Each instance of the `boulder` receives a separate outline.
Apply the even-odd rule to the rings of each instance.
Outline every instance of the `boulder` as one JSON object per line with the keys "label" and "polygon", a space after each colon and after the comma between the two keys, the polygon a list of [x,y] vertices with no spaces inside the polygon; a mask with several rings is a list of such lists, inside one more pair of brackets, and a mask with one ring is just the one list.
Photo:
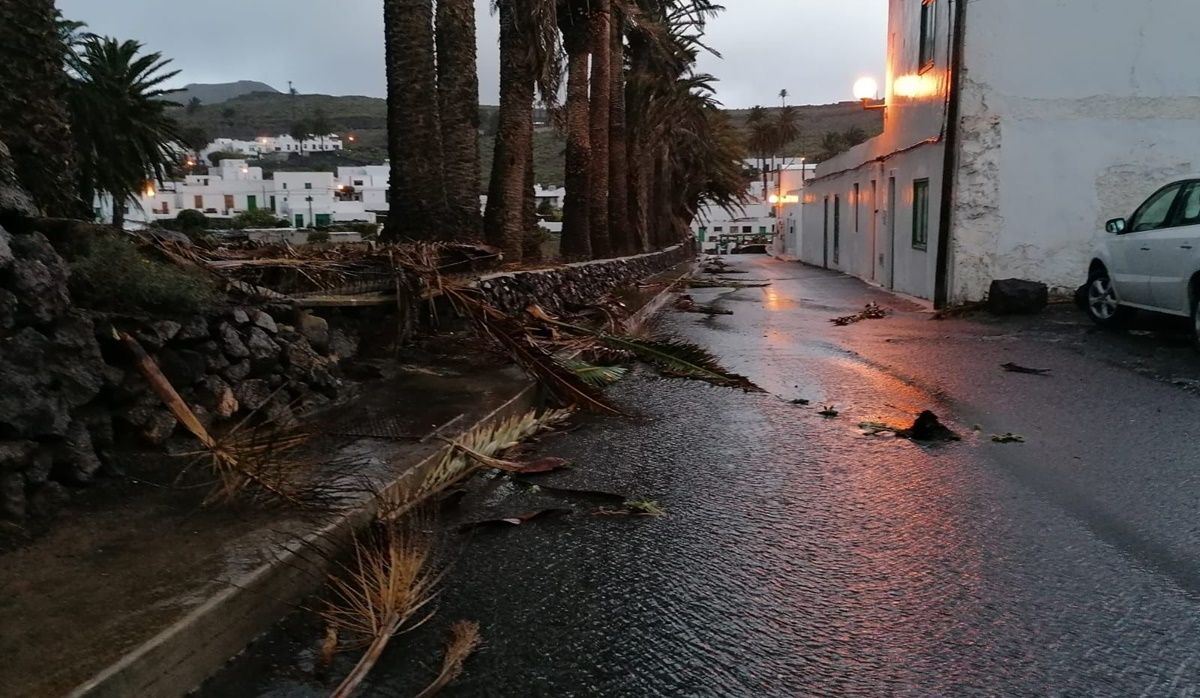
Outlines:
{"label": "boulder", "polygon": [[19,522],[24,520],[27,510],[27,506],[25,494],[25,479],[22,473],[15,472],[0,473],[0,518]]}
{"label": "boulder", "polygon": [[359,344],[357,339],[336,328],[330,335],[329,352],[330,356],[336,360],[349,359],[356,355],[358,351]]}
{"label": "boulder", "polygon": [[172,413],[164,407],[151,411],[147,420],[142,427],[142,435],[149,443],[157,445],[163,443],[174,433],[178,423]]}
{"label": "boulder", "polygon": [[221,375],[232,384],[236,384],[241,382],[249,376],[252,368],[249,359],[245,359],[231,364],[221,371]]}
{"label": "boulder", "polygon": [[267,381],[262,379],[251,379],[242,382],[235,390],[235,394],[242,407],[251,410],[258,410],[269,401],[272,396],[272,391]]}
{"label": "boulder", "polygon": [[101,463],[96,454],[89,431],[83,422],[75,421],[69,427],[66,439],[57,447],[54,459],[54,471],[55,479],[66,483],[79,485],[91,483],[96,473],[101,467]]}
{"label": "boulder", "polygon": [[26,483],[30,485],[39,485],[48,481],[52,472],[54,464],[54,449],[50,446],[34,452],[24,472]]}
{"label": "boulder", "polygon": [[296,330],[319,352],[324,353],[328,350],[330,338],[328,322],[322,318],[312,315],[307,312],[302,311],[297,314],[296,321]]}
{"label": "boulder", "polygon": [[0,271],[4,271],[11,267],[15,259],[15,256],[11,246],[12,235],[5,230],[1,225],[0,227]]}
{"label": "boulder", "polygon": [[250,351],[235,328],[228,323],[223,322],[219,324],[216,331],[216,335],[223,351],[230,359],[245,359],[250,357]]}
{"label": "boulder", "polygon": [[[64,436],[70,423],[70,405],[55,380],[58,373],[70,373],[70,367],[57,364],[54,359],[54,347],[51,341],[32,327],[27,328],[0,342],[0,434],[20,438],[55,436]],[[99,391],[100,382],[97,376],[93,396]],[[82,395],[81,389],[70,391],[75,396]]]}
{"label": "boulder", "polygon": [[2,288],[0,288],[0,334],[12,329],[16,326],[17,321],[16,318],[18,306],[18,301],[16,295]]}
{"label": "boulder", "polygon": [[203,316],[194,316],[181,325],[180,329],[175,338],[180,341],[201,341],[209,339],[210,335],[208,323],[207,319]]}
{"label": "boulder", "polygon": [[990,288],[987,303],[988,312],[999,315],[1022,314],[1031,314],[1039,312],[1045,308],[1048,303],[1048,288],[1044,283],[1015,279],[993,280]]}
{"label": "boulder", "polygon": [[28,468],[38,447],[37,443],[30,441],[0,441],[0,473],[23,471]]}
{"label": "boulder", "polygon": [[301,378],[305,377],[316,367],[325,365],[326,361],[318,354],[308,342],[303,340],[287,345],[284,354],[290,369],[289,374]]}
{"label": "boulder", "polygon": [[49,323],[65,313],[70,306],[67,284],[68,272],[66,264],[41,233],[34,233],[11,236],[11,250],[14,254],[14,260],[9,271],[8,289],[18,298],[17,320],[19,324],[42,324]]}
{"label": "boulder", "polygon": [[241,325],[248,324],[250,321],[250,315],[244,310],[239,308],[231,311],[230,316],[236,324]]}
{"label": "boulder", "polygon": [[252,365],[256,370],[264,370],[277,364],[280,353],[280,347],[264,330],[256,326],[251,326],[246,341],[246,345],[249,351]]}
{"label": "boulder", "polygon": [[269,314],[260,310],[255,310],[250,313],[253,324],[258,327],[271,334],[278,333],[278,327],[273,317]]}
{"label": "boulder", "polygon": [[233,416],[239,409],[239,403],[232,388],[226,381],[219,377],[210,375],[204,378],[200,383],[197,389],[197,398],[201,406],[216,416],[222,419],[227,419]]}
{"label": "boulder", "polygon": [[10,152],[4,143],[0,141],[0,212],[7,215],[34,216],[38,214],[37,208],[29,194],[21,186],[16,177]]}
{"label": "boulder", "polygon": [[165,344],[175,339],[181,330],[182,326],[180,323],[169,320],[162,320],[154,322],[151,326],[158,335],[162,343]]}
{"label": "boulder", "polygon": [[163,373],[177,390],[182,390],[195,384],[205,377],[208,366],[208,360],[204,354],[198,351],[188,350],[176,350],[167,348],[161,351],[156,358]]}

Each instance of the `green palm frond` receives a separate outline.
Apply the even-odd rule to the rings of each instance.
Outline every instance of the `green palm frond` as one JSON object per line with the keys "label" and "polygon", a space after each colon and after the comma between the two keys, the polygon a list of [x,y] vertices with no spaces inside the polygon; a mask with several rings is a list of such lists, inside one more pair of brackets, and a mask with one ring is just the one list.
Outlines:
{"label": "green palm frond", "polygon": [[576,358],[555,358],[558,364],[574,373],[579,379],[592,386],[602,388],[617,382],[629,372],[627,368],[619,366],[607,366],[595,365]]}
{"label": "green palm frond", "polygon": [[699,380],[720,386],[739,388],[747,392],[766,392],[747,378],[731,372],[723,368],[715,356],[701,346],[677,338],[647,339],[605,334],[600,334],[598,340],[609,346],[630,351],[646,362],[668,375]]}

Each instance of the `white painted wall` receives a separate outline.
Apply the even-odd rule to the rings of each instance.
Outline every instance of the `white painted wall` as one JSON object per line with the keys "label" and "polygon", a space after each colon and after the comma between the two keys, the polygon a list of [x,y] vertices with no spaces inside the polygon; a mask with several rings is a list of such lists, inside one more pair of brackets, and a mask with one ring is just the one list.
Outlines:
{"label": "white painted wall", "polygon": [[958,169],[951,274],[953,301],[982,298],[992,279],[1016,277],[1041,281],[1066,292],[1084,282],[1093,242],[1108,218],[1127,215],[1150,193],[1175,178],[1200,170],[1200,61],[1191,54],[1200,35],[1200,2],[1185,0],[1039,0],[1034,7],[1023,0],[993,0],[968,5],[963,104],[964,136]]}

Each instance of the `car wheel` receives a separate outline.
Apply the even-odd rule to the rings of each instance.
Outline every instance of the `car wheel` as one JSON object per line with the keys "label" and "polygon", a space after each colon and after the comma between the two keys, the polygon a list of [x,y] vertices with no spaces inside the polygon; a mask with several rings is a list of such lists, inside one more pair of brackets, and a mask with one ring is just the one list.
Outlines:
{"label": "car wheel", "polygon": [[1195,294],[1197,298],[1193,298],[1191,304],[1191,318],[1192,322],[1191,337],[1192,345],[1195,350],[1200,352],[1200,294]]}
{"label": "car wheel", "polygon": [[1120,328],[1128,321],[1133,311],[1126,307],[1120,305],[1115,287],[1107,271],[1102,268],[1093,272],[1089,278],[1086,290],[1086,307],[1088,315],[1097,324],[1106,328]]}

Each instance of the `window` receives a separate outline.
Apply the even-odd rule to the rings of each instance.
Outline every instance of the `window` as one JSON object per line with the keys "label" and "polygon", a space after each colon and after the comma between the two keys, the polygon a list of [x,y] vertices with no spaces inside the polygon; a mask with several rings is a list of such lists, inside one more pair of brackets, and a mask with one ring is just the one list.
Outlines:
{"label": "window", "polygon": [[234,208],[234,195],[224,195],[224,208],[228,211]]}
{"label": "window", "polygon": [[1200,225],[1200,182],[1195,182],[1189,185],[1183,196],[1179,212],[1179,225]]}
{"label": "window", "polygon": [[923,250],[927,248],[928,240],[929,206],[928,199],[929,179],[920,179],[913,182],[913,203],[912,214],[913,218],[912,239],[913,248]]}
{"label": "window", "polygon": [[933,67],[936,41],[936,0],[922,0],[920,24],[919,58],[918,67],[921,72]]}
{"label": "window", "polygon": [[194,208],[199,209],[204,209],[203,202],[203,195],[194,195]]}
{"label": "window", "polygon": [[1149,198],[1135,213],[1127,228],[1129,232],[1139,232],[1153,230],[1166,227],[1166,222],[1182,184],[1174,184],[1164,188]]}
{"label": "window", "polygon": [[354,186],[360,187],[363,186],[363,180],[354,180]]}
{"label": "window", "polygon": [[838,264],[840,255],[840,197],[835,195],[833,201],[833,260],[834,264]]}
{"label": "window", "polygon": [[282,189],[287,190],[288,188],[288,184],[287,182],[283,182],[282,185]]}
{"label": "window", "polygon": [[747,234],[751,234],[753,230],[753,226],[743,226],[742,229],[742,233]]}
{"label": "window", "polygon": [[853,188],[854,225],[854,232],[859,232],[860,228],[860,183],[854,183]]}
{"label": "window", "polygon": [[719,233],[723,232],[723,226],[715,226],[714,228],[714,232]]}
{"label": "window", "polygon": [[767,234],[768,231],[767,226],[760,226],[759,229],[759,233],[760,235]]}
{"label": "window", "polygon": [[312,190],[313,186],[311,182],[305,182],[303,187],[307,190]]}

